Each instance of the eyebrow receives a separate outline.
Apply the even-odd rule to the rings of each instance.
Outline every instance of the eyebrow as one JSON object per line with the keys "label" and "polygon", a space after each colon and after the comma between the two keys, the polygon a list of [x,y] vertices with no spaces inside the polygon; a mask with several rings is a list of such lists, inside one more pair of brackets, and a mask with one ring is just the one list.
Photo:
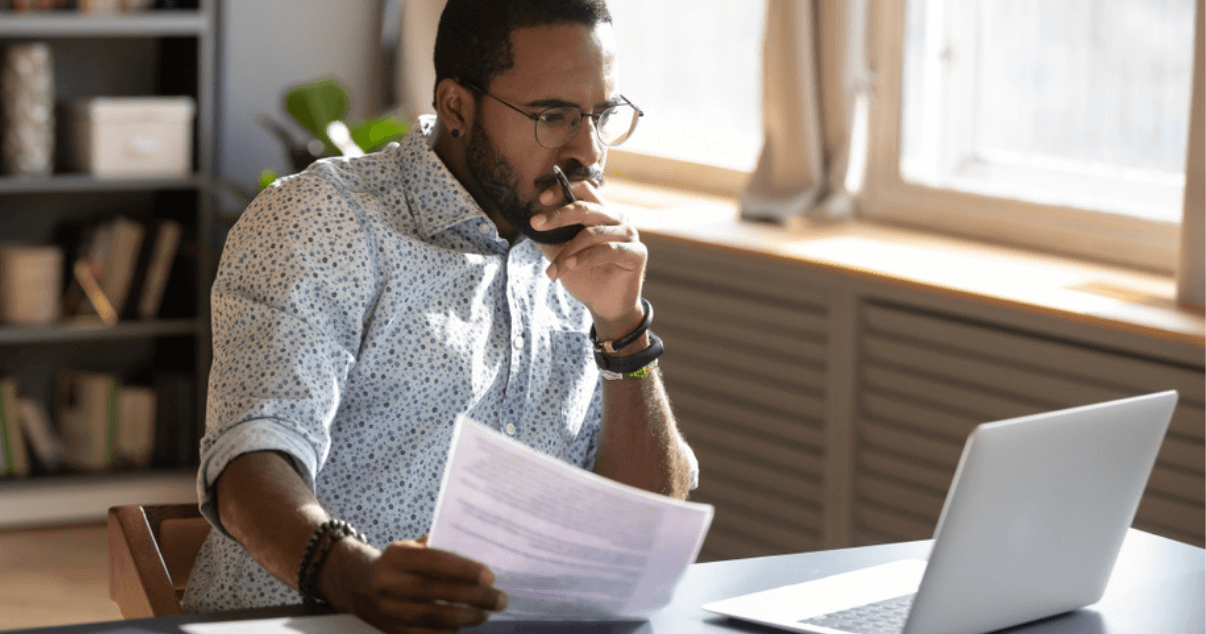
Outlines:
{"label": "eyebrow", "polygon": [[[547,108],[566,107],[570,107],[579,108],[579,104],[559,99],[542,99],[525,103],[525,107],[543,109]],[[617,96],[604,102],[599,103],[595,105],[595,109],[604,109],[616,106],[622,104],[622,99],[620,95]]]}

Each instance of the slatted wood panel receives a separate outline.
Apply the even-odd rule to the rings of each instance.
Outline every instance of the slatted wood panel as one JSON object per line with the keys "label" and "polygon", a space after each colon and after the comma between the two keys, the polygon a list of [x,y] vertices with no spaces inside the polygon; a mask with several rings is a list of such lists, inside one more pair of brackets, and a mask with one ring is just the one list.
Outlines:
{"label": "slatted wood panel", "polygon": [[661,361],[665,382],[682,432],[697,454],[701,467],[700,485],[691,498],[715,505],[716,516],[699,559],[705,561],[803,551],[821,546],[826,396],[829,318],[824,294],[794,268],[650,240],[650,264],[644,292],[656,308],[653,329],[665,342],[667,352]]}
{"label": "slatted wood panel", "polygon": [[1204,461],[1204,393],[1206,385],[1202,366],[1192,367],[957,319],[891,305],[868,302],[860,309],[859,372],[854,519],[857,543],[930,538],[968,433],[979,423],[1168,389],[1177,389],[1181,398],[1138,513],[1136,527],[1201,546],[1204,540]]}

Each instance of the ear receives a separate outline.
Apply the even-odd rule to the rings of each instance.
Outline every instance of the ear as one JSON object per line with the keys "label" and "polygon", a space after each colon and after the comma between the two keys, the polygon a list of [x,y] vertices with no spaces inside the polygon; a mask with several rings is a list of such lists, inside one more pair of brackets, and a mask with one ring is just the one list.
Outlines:
{"label": "ear", "polygon": [[459,129],[463,135],[470,131],[475,115],[476,101],[472,92],[455,80],[450,78],[445,78],[438,83],[436,90],[436,110],[443,127],[448,130]]}

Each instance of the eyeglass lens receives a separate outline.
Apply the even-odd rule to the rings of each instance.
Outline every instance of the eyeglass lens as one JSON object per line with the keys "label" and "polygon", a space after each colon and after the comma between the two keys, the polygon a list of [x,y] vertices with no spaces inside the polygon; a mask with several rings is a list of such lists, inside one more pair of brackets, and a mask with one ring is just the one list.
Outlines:
{"label": "eyeglass lens", "polygon": [[[542,112],[536,122],[536,134],[538,142],[544,147],[555,148],[565,145],[574,137],[586,117],[577,108],[567,107],[549,109]],[[636,109],[626,104],[606,109],[597,117],[596,132],[600,142],[608,146],[615,146],[625,142],[635,128],[639,115]]]}

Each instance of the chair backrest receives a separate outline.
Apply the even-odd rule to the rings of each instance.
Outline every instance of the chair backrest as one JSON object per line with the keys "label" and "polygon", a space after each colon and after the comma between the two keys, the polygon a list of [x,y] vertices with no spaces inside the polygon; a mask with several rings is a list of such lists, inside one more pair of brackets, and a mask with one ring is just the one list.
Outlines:
{"label": "chair backrest", "polygon": [[201,515],[196,504],[175,505],[145,506],[136,505],[111,507],[108,514],[109,576],[110,596],[125,618],[141,618],[181,613],[181,599],[195,558],[210,529],[210,525]]}

